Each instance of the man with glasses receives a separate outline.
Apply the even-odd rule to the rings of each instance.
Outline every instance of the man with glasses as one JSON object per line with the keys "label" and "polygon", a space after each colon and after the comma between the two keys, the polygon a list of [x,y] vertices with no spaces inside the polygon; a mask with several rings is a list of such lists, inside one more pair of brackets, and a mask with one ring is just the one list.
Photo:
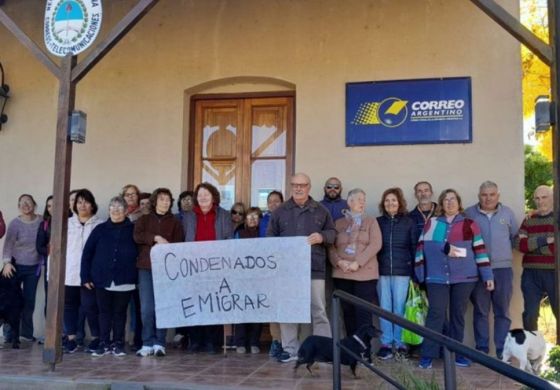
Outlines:
{"label": "man with glasses", "polygon": [[[313,330],[313,334],[322,336],[331,337],[331,330],[325,307],[325,288],[326,254],[327,246],[334,243],[336,234],[333,221],[329,213],[321,204],[317,202],[309,195],[311,187],[310,177],[303,173],[298,173],[291,177],[291,197],[277,208],[272,214],[266,236],[276,237],[307,236],[307,241],[311,248],[311,314]],[[298,338],[299,324],[280,324],[283,352],[277,360],[281,362],[288,362],[297,360],[297,352],[299,348],[299,342]]]}
{"label": "man with glasses", "polygon": [[320,202],[329,212],[334,222],[335,221],[343,216],[343,210],[348,208],[347,201],[341,197],[342,189],[341,181],[335,177],[331,177],[325,182],[324,189],[324,198]]}

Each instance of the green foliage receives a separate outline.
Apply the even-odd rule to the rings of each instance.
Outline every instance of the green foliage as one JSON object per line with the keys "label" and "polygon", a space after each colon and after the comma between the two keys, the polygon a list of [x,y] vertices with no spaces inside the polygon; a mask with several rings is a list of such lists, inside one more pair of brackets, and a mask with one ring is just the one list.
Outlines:
{"label": "green foliage", "polygon": [[404,364],[396,375],[396,378],[404,388],[412,390],[440,390],[440,387],[436,380],[434,371],[432,371],[432,375],[430,381],[421,378],[416,375]]}
{"label": "green foliage", "polygon": [[552,162],[548,161],[546,157],[537,151],[530,145],[525,145],[525,204],[526,208],[533,208],[533,201],[532,199],[534,190],[540,185],[547,185],[551,186],[553,183],[553,169]]}
{"label": "green foliage", "polygon": [[560,346],[557,345],[550,350],[548,360],[549,369],[542,374],[541,377],[547,380],[555,382],[560,384]]}

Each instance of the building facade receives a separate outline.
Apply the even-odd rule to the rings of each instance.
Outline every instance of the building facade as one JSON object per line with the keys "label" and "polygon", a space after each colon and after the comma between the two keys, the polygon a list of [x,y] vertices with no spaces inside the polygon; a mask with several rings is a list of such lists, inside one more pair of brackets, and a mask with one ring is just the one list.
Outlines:
{"label": "building facade", "polygon": [[[145,192],[164,185],[177,194],[205,179],[220,184],[226,206],[235,200],[258,205],[269,189],[284,189],[290,173],[303,170],[312,178],[312,196],[321,198],[323,181],[331,175],[341,178],[345,191],[361,186],[367,193],[368,210],[375,215],[382,191],[390,186],[402,186],[410,205],[415,204],[412,187],[419,179],[432,182],[435,194],[449,186],[458,190],[467,206],[475,202],[479,184],[486,179],[499,183],[503,202],[514,209],[520,222],[523,215],[523,158],[520,44],[467,0],[349,0],[271,1],[257,0],[228,1],[161,0],[78,85],[75,108],[87,112],[87,143],[74,145],[71,188],[89,187],[100,203],[100,214],[105,217],[108,201],[125,183],[135,183]],[[465,76],[472,79],[472,143],[345,147],[345,85],[350,82],[455,77]],[[23,192],[34,194],[40,206],[52,191],[58,82],[6,29],[0,26],[0,57],[12,95],[5,109],[10,118],[0,133],[0,184],[0,207],[7,221],[17,216],[17,197]],[[41,48],[44,7],[34,0],[7,1],[2,7]],[[103,26],[98,41],[137,3],[133,0],[104,1]],[[514,15],[519,13],[517,0],[505,0],[498,2]],[[42,310],[36,310],[36,322],[42,321]],[[520,290],[516,288],[514,301],[520,303]],[[515,313],[515,326],[521,314]]]}

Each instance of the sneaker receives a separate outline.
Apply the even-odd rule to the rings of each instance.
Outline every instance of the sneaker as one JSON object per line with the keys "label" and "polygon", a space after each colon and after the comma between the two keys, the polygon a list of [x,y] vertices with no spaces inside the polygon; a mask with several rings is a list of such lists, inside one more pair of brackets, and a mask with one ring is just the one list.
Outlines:
{"label": "sneaker", "polygon": [[91,340],[91,341],[85,349],[84,351],[88,353],[92,353],[96,351],[97,351],[100,346],[100,342],[99,338],[95,338]]}
{"label": "sneaker", "polygon": [[257,346],[251,346],[251,354],[259,354],[260,352],[260,348]]}
{"label": "sneaker", "polygon": [[68,340],[65,344],[64,349],[64,353],[68,353],[70,354],[75,353],[78,349],[78,345],[74,338],[73,340]]}
{"label": "sneaker", "polygon": [[112,352],[114,356],[122,357],[127,355],[123,343],[116,343],[114,347],[113,348]]}
{"label": "sneaker", "polygon": [[292,361],[296,361],[298,358],[298,357],[294,355],[290,355],[287,351],[283,351],[280,355],[277,360],[282,363],[287,363]]}
{"label": "sneaker", "polygon": [[419,362],[418,367],[422,369],[431,369],[432,367],[432,358],[424,357],[422,357]]}
{"label": "sneaker", "polygon": [[36,341],[37,340],[36,338],[32,336],[30,337],[20,336],[20,340],[23,341],[32,343]]}
{"label": "sneaker", "polygon": [[456,366],[461,367],[470,367],[471,365],[471,361],[468,359],[462,356],[456,356],[455,362]]}
{"label": "sneaker", "polygon": [[240,354],[245,354],[246,352],[246,348],[244,347],[237,347],[236,350],[237,353]]}
{"label": "sneaker", "polygon": [[273,340],[270,347],[269,354],[270,357],[278,357],[279,355],[282,351],[282,347],[281,343],[277,340]]}
{"label": "sneaker", "polygon": [[150,346],[142,346],[142,348],[137,351],[136,354],[137,356],[144,357],[150,356],[154,354],[154,348]]}
{"label": "sneaker", "polygon": [[166,352],[165,347],[156,344],[156,345],[153,346],[154,355],[158,357],[162,357],[166,355]]}
{"label": "sneaker", "polygon": [[97,349],[92,353],[92,356],[98,357],[106,355],[111,354],[111,349],[104,343],[99,343],[99,345]]}
{"label": "sneaker", "polygon": [[378,352],[377,352],[376,356],[382,360],[387,360],[393,358],[393,356],[394,356],[390,347],[386,346],[382,346]]}

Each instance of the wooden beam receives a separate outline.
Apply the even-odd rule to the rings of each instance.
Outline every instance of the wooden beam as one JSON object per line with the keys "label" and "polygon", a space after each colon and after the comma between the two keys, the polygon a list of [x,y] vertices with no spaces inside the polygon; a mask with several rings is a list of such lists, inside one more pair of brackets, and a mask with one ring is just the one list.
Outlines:
{"label": "wooden beam", "polygon": [[[551,90],[553,109],[556,118],[552,126],[552,134],[553,140],[552,144],[553,158],[553,185],[554,221],[559,221],[560,215],[560,152],[560,139],[558,118],[560,118],[560,106],[558,100],[560,97],[560,85],[558,77],[560,70],[560,0],[548,0],[549,40],[553,44],[554,52],[554,62],[550,69],[551,79]],[[560,232],[558,224],[555,223],[554,239],[555,239],[555,288],[557,297],[560,297],[560,249],[558,244],[560,241]],[[556,332],[556,344],[560,345],[560,323],[557,321]],[[557,307],[552,309],[560,311],[560,302],[558,298],[556,303]],[[554,304],[553,300],[549,298],[550,304]]]}
{"label": "wooden beam", "polygon": [[58,65],[52,61],[46,53],[40,49],[38,45],[21,30],[17,25],[4,11],[1,7],[2,3],[0,0],[0,21],[24,46],[28,48],[31,52],[56,78],[60,78],[60,69]]}
{"label": "wooden beam", "polygon": [[553,53],[552,48],[540,39],[522,24],[512,15],[493,0],[471,0],[471,2],[479,8],[514,37],[533,52],[538,57],[546,64],[550,66],[553,62]]}
{"label": "wooden beam", "polygon": [[50,248],[50,255],[48,285],[47,316],[45,323],[45,342],[43,354],[43,361],[50,365],[52,371],[56,364],[62,360],[61,337],[62,322],[64,303],[67,237],[68,207],[72,154],[72,143],[69,139],[68,134],[70,115],[74,109],[76,85],[71,79],[72,70],[76,65],[76,57],[69,53],[63,58],[61,70],[60,88],[58,104],[53,192],[53,209]]}
{"label": "wooden beam", "polygon": [[115,26],[104,40],[98,44],[78,66],[72,71],[72,81],[77,82],[83,78],[123,37],[145,16],[152,7],[156,5],[159,0],[140,0],[134,8],[130,10],[128,14]]}

